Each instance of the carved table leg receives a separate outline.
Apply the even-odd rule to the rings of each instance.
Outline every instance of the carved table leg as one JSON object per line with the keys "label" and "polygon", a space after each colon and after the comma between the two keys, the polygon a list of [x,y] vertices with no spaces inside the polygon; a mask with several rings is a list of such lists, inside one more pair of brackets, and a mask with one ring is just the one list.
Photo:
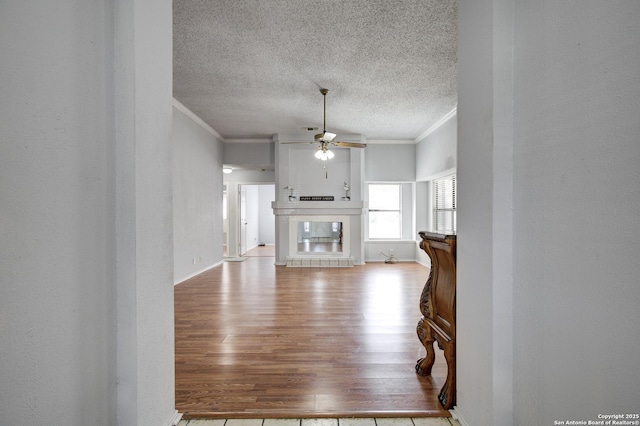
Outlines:
{"label": "carved table leg", "polygon": [[418,323],[417,328],[418,337],[422,344],[426,350],[426,357],[419,359],[415,367],[417,373],[422,376],[427,376],[431,374],[432,367],[435,361],[435,352],[433,346],[435,339],[435,334],[430,326],[428,325],[423,317]]}
{"label": "carved table leg", "polygon": [[440,392],[438,398],[444,409],[451,409],[455,403],[455,392],[456,374],[455,351],[455,341],[446,341],[442,342],[438,335],[438,342],[443,347],[444,355],[447,365],[447,375],[445,383]]}

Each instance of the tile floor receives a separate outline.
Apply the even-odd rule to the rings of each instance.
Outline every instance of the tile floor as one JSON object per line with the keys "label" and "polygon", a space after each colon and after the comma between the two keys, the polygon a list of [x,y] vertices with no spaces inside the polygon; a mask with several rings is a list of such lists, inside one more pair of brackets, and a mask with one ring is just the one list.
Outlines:
{"label": "tile floor", "polygon": [[321,418],[319,419],[227,419],[205,420],[182,420],[178,426],[453,426],[460,426],[459,422],[452,418]]}

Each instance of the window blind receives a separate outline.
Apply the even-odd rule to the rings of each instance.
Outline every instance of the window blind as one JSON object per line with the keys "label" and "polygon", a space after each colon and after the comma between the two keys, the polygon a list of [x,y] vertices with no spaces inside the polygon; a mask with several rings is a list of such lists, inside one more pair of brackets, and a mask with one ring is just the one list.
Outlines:
{"label": "window blind", "polygon": [[456,174],[433,180],[434,203],[433,215],[434,227],[436,232],[456,232]]}

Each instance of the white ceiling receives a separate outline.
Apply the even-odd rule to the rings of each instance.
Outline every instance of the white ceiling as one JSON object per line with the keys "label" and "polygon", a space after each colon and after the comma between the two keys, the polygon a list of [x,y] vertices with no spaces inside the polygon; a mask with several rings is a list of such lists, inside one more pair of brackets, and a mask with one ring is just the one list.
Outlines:
{"label": "white ceiling", "polygon": [[339,134],[364,134],[368,141],[414,141],[457,106],[456,71],[457,8],[454,0],[174,0],[174,97],[230,142],[234,140],[269,140],[273,134],[309,134],[310,141],[314,132],[303,132],[302,127],[322,127],[323,104],[319,88],[327,88],[327,130]]}

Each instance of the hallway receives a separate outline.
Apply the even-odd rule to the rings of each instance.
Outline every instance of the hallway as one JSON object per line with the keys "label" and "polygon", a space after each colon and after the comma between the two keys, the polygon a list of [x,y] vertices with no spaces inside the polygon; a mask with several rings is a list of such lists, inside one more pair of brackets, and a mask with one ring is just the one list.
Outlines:
{"label": "hallway", "polygon": [[418,377],[414,369],[415,361],[425,354],[414,330],[420,317],[418,305],[421,292],[429,270],[416,263],[387,264],[373,263],[352,268],[290,268],[275,266],[273,257],[258,255],[269,250],[268,246],[248,254],[245,262],[226,262],[175,287],[176,377],[176,407],[186,418],[218,418],[421,417],[449,417],[449,412],[441,408],[436,396],[446,377],[446,366],[439,350],[433,377]]}

